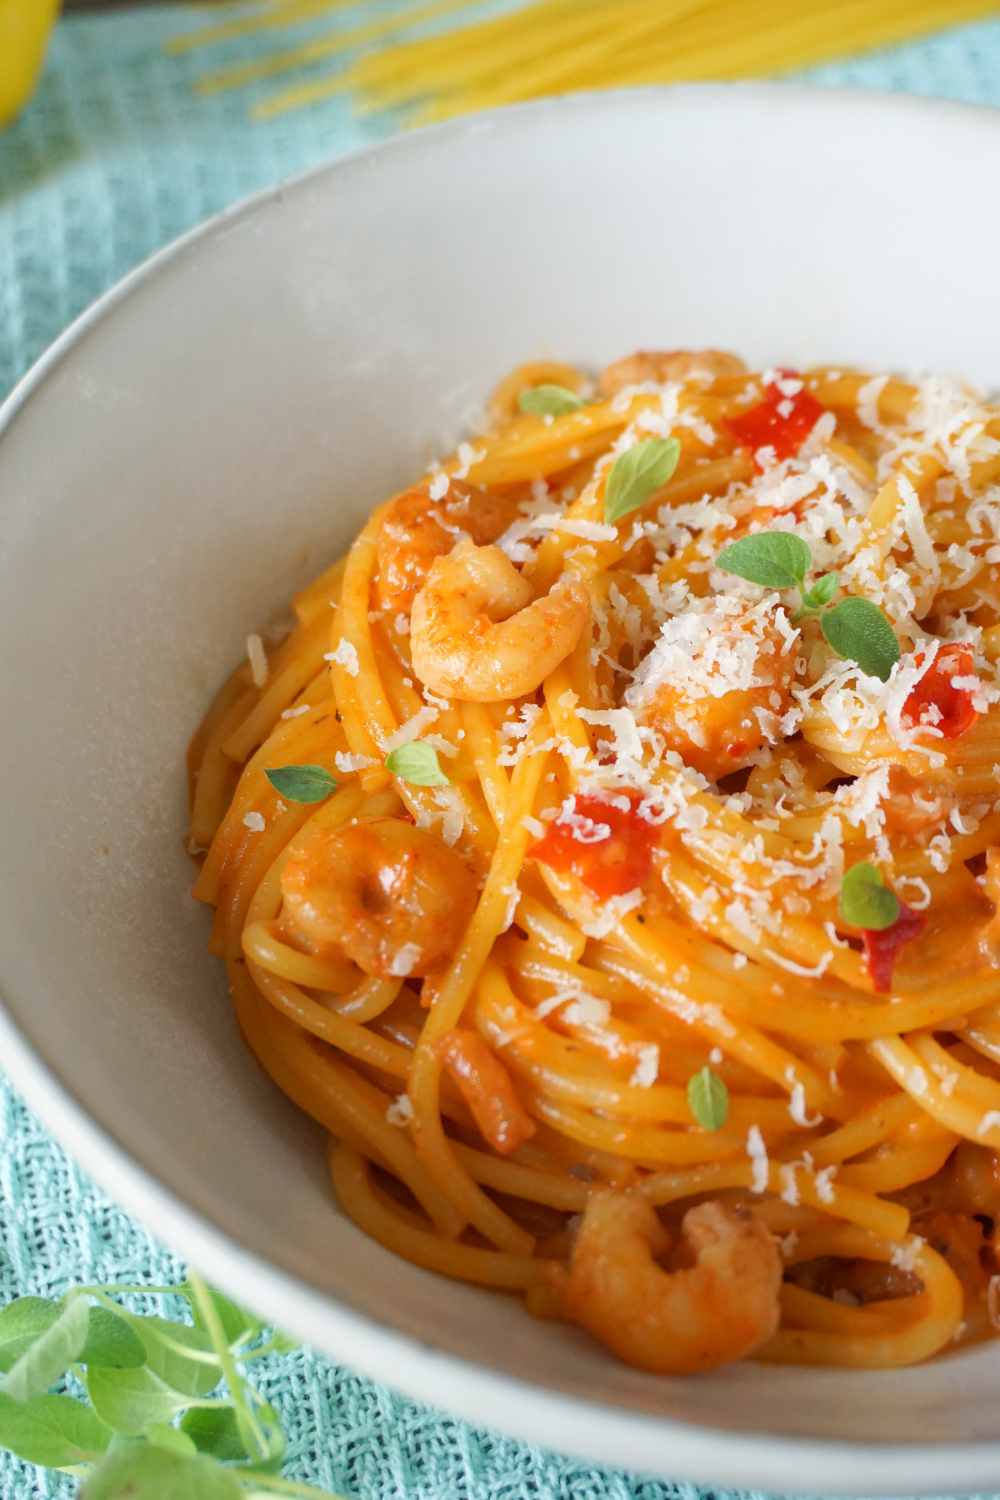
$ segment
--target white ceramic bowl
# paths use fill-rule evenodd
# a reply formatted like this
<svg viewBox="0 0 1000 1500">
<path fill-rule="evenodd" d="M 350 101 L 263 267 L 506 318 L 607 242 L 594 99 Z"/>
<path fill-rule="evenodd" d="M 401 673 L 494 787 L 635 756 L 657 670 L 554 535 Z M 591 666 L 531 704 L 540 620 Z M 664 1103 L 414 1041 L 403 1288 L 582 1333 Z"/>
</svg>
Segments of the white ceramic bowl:
<svg viewBox="0 0 1000 1500">
<path fill-rule="evenodd" d="M 481 117 L 378 147 L 260 198 L 172 248 L 124 283 L 59 342 L 8 405 L 1 419 L 0 770 L 5 806 L 0 903 L 0 1060 L 75 1156 L 119 1199 L 232 1293 L 344 1362 L 473 1420 L 566 1451 L 675 1478 L 788 1491 L 894 1493 L 995 1489 L 1000 1479 L 996 1397 L 1000 1357 L 989 1348 L 895 1374 L 738 1366 L 692 1381 L 653 1379 L 621 1366 L 573 1331 L 533 1321 L 508 1300 L 440 1279 L 391 1258 L 335 1212 L 317 1133 L 258 1071 L 237 1038 L 219 966 L 205 954 L 206 916 L 187 896 L 182 761 L 187 736 L 251 630 L 348 542 L 370 505 L 417 471 L 510 365 L 548 353 L 597 363 L 639 345 L 723 345 L 762 362 L 832 360 L 961 372 L 986 382 L 999 380 L 1000 118 L 960 107 L 775 87 L 705 88 L 585 96 Z"/>
</svg>

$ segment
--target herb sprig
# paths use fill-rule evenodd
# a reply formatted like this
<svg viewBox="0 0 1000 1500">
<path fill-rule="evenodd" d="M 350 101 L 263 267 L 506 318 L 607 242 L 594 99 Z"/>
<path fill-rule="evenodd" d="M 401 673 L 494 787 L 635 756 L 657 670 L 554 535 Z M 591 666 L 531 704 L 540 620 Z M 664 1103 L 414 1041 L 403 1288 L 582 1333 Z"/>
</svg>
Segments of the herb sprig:
<svg viewBox="0 0 1000 1500">
<path fill-rule="evenodd" d="M 417 786 L 437 787 L 449 785 L 449 779 L 440 766 L 436 748 L 427 742 L 416 740 L 397 747 L 386 756 L 385 766 L 395 777 Z"/>
<path fill-rule="evenodd" d="M 725 1081 L 706 1064 L 688 1080 L 686 1092 L 688 1105 L 693 1117 L 705 1130 L 714 1132 L 722 1128 L 727 1120 L 729 1108 L 729 1094 Z"/>
<path fill-rule="evenodd" d="M 759 532 L 739 539 L 722 550 L 715 563 L 721 570 L 761 586 L 779 590 L 798 588 L 801 602 L 792 617 L 793 624 L 809 617 L 818 617 L 820 629 L 829 646 L 838 656 L 855 662 L 865 674 L 886 682 L 901 653 L 899 643 L 886 616 L 872 601 L 849 595 L 835 604 L 831 603 L 840 585 L 836 572 L 822 575 L 806 589 L 805 582 L 812 563 L 811 549 L 803 539 L 790 531 Z"/>
<path fill-rule="evenodd" d="M 81 1477 L 80 1500 L 260 1500 L 275 1494 L 310 1500 L 340 1500 L 330 1492 L 280 1476 L 286 1445 L 278 1414 L 247 1381 L 245 1367 L 267 1355 L 292 1352 L 297 1346 L 192 1275 L 179 1287 L 78 1287 L 59 1300 L 23 1296 L 0 1310 L 0 1445 L 25 1461 Z M 169 1293 L 187 1300 L 191 1322 L 140 1315 L 114 1301 L 114 1297 Z"/>
<path fill-rule="evenodd" d="M 524 413 L 542 416 L 560 416 L 580 409 L 584 404 L 581 397 L 567 388 L 556 384 L 542 384 L 521 390 L 518 400 L 519 409 Z"/>
<path fill-rule="evenodd" d="M 854 863 L 845 873 L 842 879 L 839 900 L 840 915 L 847 925 L 870 931 L 883 931 L 893 926 L 900 916 L 900 901 L 891 888 L 886 885 L 880 870 L 869 861 Z"/>
<path fill-rule="evenodd" d="M 682 447 L 676 438 L 661 439 L 652 438 L 640 442 L 620 454 L 613 464 L 605 486 L 604 521 L 608 524 L 613 524 L 646 503 L 654 493 L 667 483 L 676 469 Z"/>
</svg>

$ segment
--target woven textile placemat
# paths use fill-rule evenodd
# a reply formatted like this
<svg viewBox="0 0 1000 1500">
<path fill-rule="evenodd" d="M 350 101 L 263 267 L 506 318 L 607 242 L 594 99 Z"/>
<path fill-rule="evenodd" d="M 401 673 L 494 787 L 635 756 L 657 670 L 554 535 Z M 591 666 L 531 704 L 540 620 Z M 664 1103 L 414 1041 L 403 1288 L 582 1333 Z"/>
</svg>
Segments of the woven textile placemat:
<svg viewBox="0 0 1000 1500">
<path fill-rule="evenodd" d="M 39 94 L 18 123 L 0 136 L 0 397 L 6 392 L 69 321 L 120 276 L 167 241 L 238 198 L 348 149 L 391 133 L 398 123 L 385 116 L 354 120 L 347 102 L 339 99 L 261 126 L 248 123 L 246 107 L 254 92 L 196 99 L 189 85 L 205 62 L 195 54 L 173 59 L 162 52 L 162 40 L 198 22 L 193 12 L 170 7 L 68 19 L 58 27 Z M 290 1434 L 290 1473 L 365 1500 L 657 1500 L 703 1495 L 693 1486 L 661 1484 L 574 1463 L 467 1426 L 403 1399 L 307 1351 L 273 1361 L 260 1375 Z M 0 1304 L 21 1293 L 58 1294 L 71 1282 L 171 1281 L 182 1271 L 169 1254 L 78 1171 L 0 1075 Z M 1000 21 L 958 28 L 922 42 L 814 70 L 803 77 L 818 84 L 882 88 L 1000 105 Z M 7 1500 L 72 1494 L 72 1481 L 36 1472 L 0 1453 L 0 1496 Z M 213 50 L 212 64 L 241 59 L 275 46 L 274 34 Z M 802 1472 L 801 1491 L 821 1484 L 821 1476 Z"/>
</svg>

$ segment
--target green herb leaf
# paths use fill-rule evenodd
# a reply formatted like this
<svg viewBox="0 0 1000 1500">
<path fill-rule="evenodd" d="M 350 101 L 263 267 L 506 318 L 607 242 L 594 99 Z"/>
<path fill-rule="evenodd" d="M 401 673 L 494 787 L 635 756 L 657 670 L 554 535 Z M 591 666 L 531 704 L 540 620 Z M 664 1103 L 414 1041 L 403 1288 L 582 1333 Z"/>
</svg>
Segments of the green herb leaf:
<svg viewBox="0 0 1000 1500">
<path fill-rule="evenodd" d="M 216 1289 L 208 1288 L 209 1295 L 213 1303 L 228 1342 L 232 1346 L 260 1333 L 264 1326 L 262 1322 Z M 192 1309 L 195 1326 L 207 1335 L 208 1331 L 204 1326 L 204 1321 L 189 1282 L 179 1289 L 186 1296 L 192 1299 Z"/>
<path fill-rule="evenodd" d="M 707 1131 L 718 1131 L 726 1122 L 729 1106 L 728 1090 L 725 1083 L 707 1064 L 689 1079 L 687 1087 L 687 1101 L 693 1117 Z"/>
<path fill-rule="evenodd" d="M 181 1420 L 180 1429 L 194 1444 L 197 1450 L 224 1462 L 247 1462 L 250 1457 L 242 1440 L 233 1408 L 203 1408 L 193 1407 L 185 1413 Z"/>
<path fill-rule="evenodd" d="M 0 1383 L 0 1392 L 17 1401 L 26 1401 L 47 1391 L 79 1358 L 87 1339 L 90 1309 L 85 1297 L 70 1295 L 53 1322 L 30 1343 L 18 1357 Z"/>
<path fill-rule="evenodd" d="M 190 1436 L 179 1428 L 165 1423 L 155 1423 L 146 1430 L 145 1437 L 149 1443 L 167 1450 L 189 1456 L 197 1453 L 198 1448 Z"/>
<path fill-rule="evenodd" d="M 620 455 L 615 461 L 606 484 L 604 506 L 604 519 L 607 524 L 613 524 L 642 505 L 668 481 L 676 469 L 682 447 L 676 438 L 655 439 L 640 442 Z"/>
<path fill-rule="evenodd" d="M 181 1429 L 194 1443 L 199 1451 L 223 1462 L 251 1463 L 255 1470 L 279 1471 L 286 1449 L 286 1442 L 278 1413 L 270 1404 L 262 1403 L 255 1407 L 255 1416 L 264 1436 L 267 1451 L 263 1457 L 248 1455 L 233 1408 L 191 1408 L 181 1419 Z"/>
<path fill-rule="evenodd" d="M 0 1372 L 6 1372 L 40 1335 L 48 1330 L 60 1315 L 60 1302 L 53 1300 L 27 1296 L 16 1299 L 0 1310 Z"/>
<path fill-rule="evenodd" d="M 889 621 L 879 608 L 869 600 L 848 596 L 820 617 L 820 627 L 827 642 L 839 656 L 855 662 L 865 674 L 886 681 L 900 656 L 900 647 Z"/>
<path fill-rule="evenodd" d="M 554 384 L 543 384 L 521 391 L 517 402 L 522 412 L 540 416 L 559 416 L 580 409 L 584 403 L 579 396 L 567 388 Z"/>
<path fill-rule="evenodd" d="M 396 748 L 387 755 L 385 765 L 392 774 L 413 785 L 434 787 L 448 785 L 450 780 L 441 769 L 436 748 L 422 741 L 413 741 Z"/>
<path fill-rule="evenodd" d="M 811 553 L 807 544 L 793 532 L 773 531 L 746 536 L 724 548 L 717 558 L 717 565 L 721 570 L 767 588 L 784 589 L 801 585 L 811 564 Z"/>
<path fill-rule="evenodd" d="M 870 862 L 859 862 L 849 868 L 842 879 L 839 904 L 841 917 L 849 926 L 874 931 L 882 931 L 892 926 L 899 917 L 899 902 L 894 892 L 885 885 L 881 872 Z"/>
<path fill-rule="evenodd" d="M 244 1492 L 236 1476 L 204 1456 L 192 1457 L 142 1442 L 116 1445 L 83 1487 L 79 1500 L 240 1500 Z"/>
<path fill-rule="evenodd" d="M 91 1307 L 87 1337 L 79 1362 L 89 1366 L 126 1369 L 139 1367 L 146 1363 L 147 1356 L 142 1342 L 125 1319 L 102 1307 Z"/>
<path fill-rule="evenodd" d="M 288 801 L 304 804 L 313 804 L 323 801 L 337 789 L 336 779 L 322 766 L 311 764 L 266 769 L 266 776 L 273 787 Z"/>
<path fill-rule="evenodd" d="M 99 1417 L 115 1431 L 127 1436 L 141 1436 L 150 1427 L 170 1422 L 171 1418 L 190 1404 L 190 1398 L 173 1391 L 148 1369 L 110 1370 L 96 1368 L 88 1371 L 86 1384 L 94 1407 Z"/>
<path fill-rule="evenodd" d="M 149 1369 L 175 1391 L 197 1397 L 208 1396 L 220 1382 L 221 1372 L 218 1360 L 214 1357 L 211 1340 L 202 1329 L 156 1317 L 133 1318 L 133 1326 L 144 1346 Z"/>
<path fill-rule="evenodd" d="M 819 612 L 831 602 L 839 586 L 839 579 L 836 571 L 821 576 L 810 589 L 802 593 L 800 615 Z"/>
<path fill-rule="evenodd" d="M 145 1363 L 145 1352 L 141 1343 L 124 1319 L 101 1307 L 90 1306 L 86 1341 L 78 1359 L 79 1363 L 121 1368 L 136 1367 Z M 59 1301 L 32 1297 L 23 1297 L 12 1302 L 0 1310 L 0 1372 L 7 1371 L 42 1333 L 46 1332 L 58 1320 L 63 1306 Z"/>
<path fill-rule="evenodd" d="M 97 1461 L 107 1449 L 113 1433 L 88 1406 L 67 1396 L 45 1394 L 22 1402 L 0 1395 L 0 1445 L 27 1462 L 50 1468 L 67 1468 Z"/>
</svg>

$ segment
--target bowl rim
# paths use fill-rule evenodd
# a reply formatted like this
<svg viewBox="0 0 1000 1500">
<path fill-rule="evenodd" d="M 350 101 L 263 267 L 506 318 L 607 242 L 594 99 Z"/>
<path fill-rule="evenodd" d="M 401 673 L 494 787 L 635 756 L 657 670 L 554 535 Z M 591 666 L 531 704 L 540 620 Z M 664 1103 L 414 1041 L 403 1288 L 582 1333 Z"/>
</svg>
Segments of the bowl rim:
<svg viewBox="0 0 1000 1500">
<path fill-rule="evenodd" d="M 331 1296 L 233 1241 L 209 1216 L 192 1208 L 133 1158 L 127 1144 L 96 1124 L 76 1097 L 71 1082 L 20 1033 L 0 989 L 0 1053 L 7 1078 L 66 1151 L 115 1201 L 203 1274 L 310 1345 L 319 1326 L 324 1329 L 321 1349 L 337 1349 L 333 1358 L 427 1406 L 552 1451 L 555 1434 L 560 1453 L 650 1476 L 691 1482 L 799 1494 L 805 1472 L 822 1472 L 822 1494 L 844 1496 L 970 1494 L 995 1488 L 1000 1474 L 1000 1438 L 888 1444 L 709 1428 L 665 1415 L 645 1413 L 552 1389 L 490 1369 L 465 1356 L 443 1352 L 371 1316 L 345 1307 Z M 496 109 L 393 136 L 330 158 L 241 199 L 196 225 L 142 261 L 79 314 L 42 354 L 0 405 L 0 441 L 66 355 L 118 307 L 174 261 L 317 178 L 350 171 L 376 156 L 416 153 L 510 123 L 529 128 L 538 117 L 697 101 L 711 108 L 733 102 L 839 112 L 847 107 L 940 121 L 964 118 L 1000 135 L 1000 111 L 989 106 L 857 87 L 828 88 L 778 81 L 680 84 L 583 91 Z"/>
</svg>

